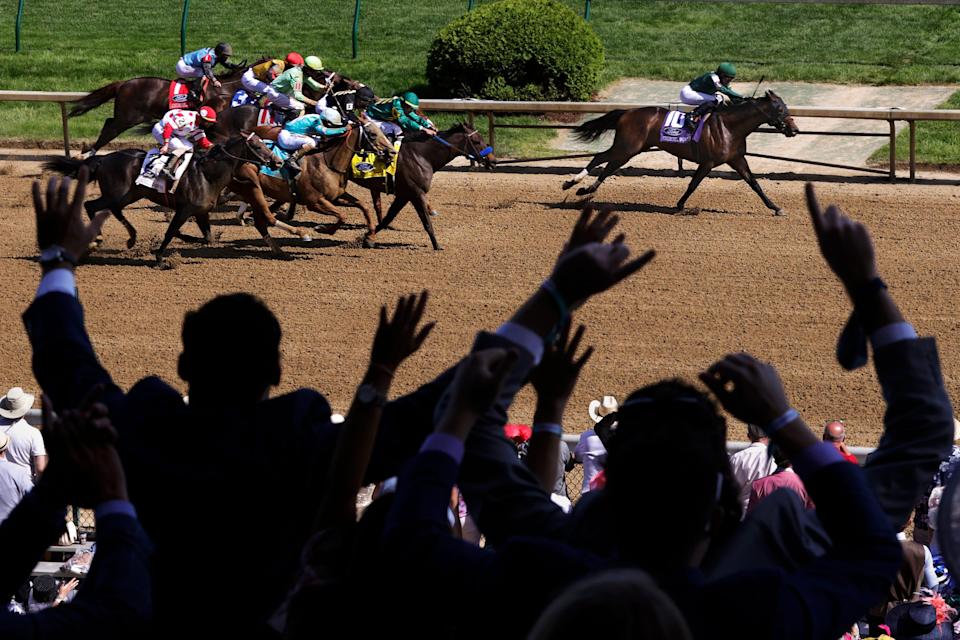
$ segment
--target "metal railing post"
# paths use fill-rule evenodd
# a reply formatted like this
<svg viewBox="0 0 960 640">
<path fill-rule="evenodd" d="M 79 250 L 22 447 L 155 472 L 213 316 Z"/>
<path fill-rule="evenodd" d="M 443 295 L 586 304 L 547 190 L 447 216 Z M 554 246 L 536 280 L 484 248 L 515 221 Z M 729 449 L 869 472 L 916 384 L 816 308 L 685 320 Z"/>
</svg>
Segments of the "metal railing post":
<svg viewBox="0 0 960 640">
<path fill-rule="evenodd" d="M 909 120 L 909 174 L 910 182 L 914 183 L 916 179 L 916 120 Z"/>
<path fill-rule="evenodd" d="M 18 7 L 15 20 L 15 52 L 21 52 L 22 48 L 21 38 L 22 22 L 25 0 L 18 0 Z"/>
<path fill-rule="evenodd" d="M 589 22 L 590 18 L 591 4 L 591 0 L 585 0 L 584 15 L 584 20 Z"/>
<path fill-rule="evenodd" d="M 896 179 L 896 136 L 895 121 L 892 119 L 888 121 L 890 133 L 890 144 L 889 142 L 890 153 L 889 179 L 892 184 Z"/>
<path fill-rule="evenodd" d="M 68 117 L 65 102 L 59 102 L 60 107 L 63 133 L 64 151 L 66 156 L 70 158 L 70 148 L 69 125 Z"/>
<path fill-rule="evenodd" d="M 186 43 L 186 35 L 188 19 L 190 0 L 184 0 L 181 22 L 180 35 L 180 46 L 181 56 L 185 55 Z"/>
<path fill-rule="evenodd" d="M 352 59 L 358 59 L 358 49 L 359 25 L 361 6 L 361 0 L 356 0 L 355 7 L 352 31 Z"/>
<path fill-rule="evenodd" d="M 474 9 L 476 0 L 468 0 L 468 5 L 467 10 L 470 11 Z"/>
</svg>

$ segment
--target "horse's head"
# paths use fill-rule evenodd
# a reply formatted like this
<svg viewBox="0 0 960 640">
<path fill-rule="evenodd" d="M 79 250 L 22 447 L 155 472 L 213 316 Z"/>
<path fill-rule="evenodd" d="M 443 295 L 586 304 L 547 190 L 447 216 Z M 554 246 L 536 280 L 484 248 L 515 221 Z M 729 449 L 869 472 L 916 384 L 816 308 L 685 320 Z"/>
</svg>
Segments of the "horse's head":
<svg viewBox="0 0 960 640">
<path fill-rule="evenodd" d="M 393 156 L 396 155 L 396 149 L 377 124 L 362 116 L 359 122 L 361 139 L 361 148 L 371 151 L 379 158 L 388 162 L 392 162 Z"/>
<path fill-rule="evenodd" d="M 768 116 L 768 124 L 782 133 L 787 137 L 793 137 L 799 133 L 799 129 L 792 118 L 786 105 L 782 99 L 772 91 L 768 90 L 765 95 L 766 104 L 763 108 L 764 113 Z"/>
<path fill-rule="evenodd" d="M 446 138 L 463 155 L 469 159 L 479 163 L 486 169 L 493 169 L 497 161 L 491 147 L 487 146 L 480 132 L 465 124 L 464 122 L 444 132 L 439 132 L 438 136 Z"/>
<path fill-rule="evenodd" d="M 237 155 L 243 159 L 252 161 L 252 162 L 266 165 L 272 169 L 278 169 L 283 163 L 274 155 L 272 151 L 254 131 L 242 131 L 236 143 L 239 148 Z"/>
</svg>

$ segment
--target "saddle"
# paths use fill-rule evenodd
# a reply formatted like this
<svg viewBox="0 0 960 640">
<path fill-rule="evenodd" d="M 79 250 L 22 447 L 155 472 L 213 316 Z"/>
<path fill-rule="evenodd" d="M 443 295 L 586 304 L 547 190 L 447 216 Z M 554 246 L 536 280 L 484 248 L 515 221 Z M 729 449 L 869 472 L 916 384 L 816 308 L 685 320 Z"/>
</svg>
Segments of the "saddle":
<svg viewBox="0 0 960 640">
<path fill-rule="evenodd" d="M 168 154 L 160 154 L 158 149 L 154 148 L 148 151 L 141 166 L 140 173 L 134 184 L 149 188 L 163 194 L 174 194 L 194 154 L 193 151 L 181 149 Z M 171 162 L 175 163 L 170 177 L 170 169 L 167 165 Z"/>
<path fill-rule="evenodd" d="M 198 107 L 202 101 L 202 96 L 206 89 L 209 81 L 206 77 L 202 77 L 199 83 L 190 80 L 179 78 L 171 80 L 168 93 L 168 109 L 190 109 Z"/>
</svg>

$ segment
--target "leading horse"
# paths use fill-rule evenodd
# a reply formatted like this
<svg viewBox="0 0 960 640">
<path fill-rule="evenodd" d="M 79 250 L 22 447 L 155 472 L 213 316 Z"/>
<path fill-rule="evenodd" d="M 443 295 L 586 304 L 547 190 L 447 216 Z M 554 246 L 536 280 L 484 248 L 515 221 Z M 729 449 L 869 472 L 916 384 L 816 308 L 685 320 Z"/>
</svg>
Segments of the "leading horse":
<svg viewBox="0 0 960 640">
<path fill-rule="evenodd" d="M 160 120 L 169 109 L 169 95 L 171 80 L 157 77 L 137 77 L 129 80 L 114 82 L 93 91 L 78 100 L 69 113 L 70 117 L 82 115 L 114 99 L 113 116 L 106 120 L 95 143 L 85 152 L 91 156 L 126 130 L 138 124 Z M 229 105 L 233 95 L 240 86 L 241 77 L 248 67 L 242 67 L 217 76 L 221 84 L 219 88 L 206 82 L 200 105 L 206 105 L 219 112 Z"/>
<path fill-rule="evenodd" d="M 612 147 L 595 156 L 582 171 L 573 178 L 563 183 L 563 189 L 567 190 L 581 181 L 594 169 L 602 164 L 607 164 L 592 185 L 578 189 L 577 195 L 586 195 L 594 193 L 605 179 L 614 173 L 634 156 L 655 146 L 677 157 L 695 162 L 699 164 L 686 191 L 675 207 L 681 212 L 686 202 L 702 181 L 714 167 L 727 164 L 745 180 L 775 215 L 783 214 L 782 210 L 766 196 L 753 174 L 745 157 L 747 136 L 764 124 L 768 124 L 788 137 L 793 137 L 799 132 L 783 100 L 772 91 L 767 91 L 763 97 L 747 99 L 726 109 L 712 114 L 703 125 L 699 142 L 681 143 L 659 142 L 660 131 L 669 110 L 658 107 L 649 107 L 627 110 L 614 110 L 601 117 L 584 123 L 575 129 L 575 136 L 581 141 L 594 141 L 611 129 L 616 130 Z"/>
</svg>

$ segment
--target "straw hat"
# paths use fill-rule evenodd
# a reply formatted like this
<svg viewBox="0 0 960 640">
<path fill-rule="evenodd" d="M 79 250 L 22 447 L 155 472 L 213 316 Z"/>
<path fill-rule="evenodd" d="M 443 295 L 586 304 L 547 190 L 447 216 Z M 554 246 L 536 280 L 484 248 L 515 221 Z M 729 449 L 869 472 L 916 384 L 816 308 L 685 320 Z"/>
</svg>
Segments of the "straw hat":
<svg viewBox="0 0 960 640">
<path fill-rule="evenodd" d="M 0 433 L 0 453 L 2 453 L 6 450 L 8 446 L 10 441 L 9 436 L 4 433 Z"/>
<path fill-rule="evenodd" d="M 614 396 L 603 396 L 601 400 L 592 400 L 588 406 L 588 413 L 590 417 L 595 423 L 599 423 L 605 416 L 617 411 L 620 405 Z"/>
<path fill-rule="evenodd" d="M 18 419 L 22 417 L 32 408 L 35 399 L 34 395 L 25 393 L 21 387 L 14 387 L 9 390 L 7 394 L 0 399 L 0 416 L 10 419 Z"/>
</svg>

